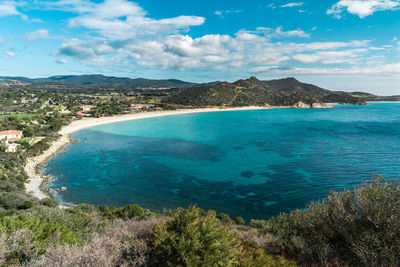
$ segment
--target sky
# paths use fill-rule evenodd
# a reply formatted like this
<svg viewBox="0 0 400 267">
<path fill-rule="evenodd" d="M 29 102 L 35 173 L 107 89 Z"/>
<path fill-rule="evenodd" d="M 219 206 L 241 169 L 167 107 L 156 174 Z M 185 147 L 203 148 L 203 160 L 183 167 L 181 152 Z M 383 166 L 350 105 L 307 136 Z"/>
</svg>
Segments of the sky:
<svg viewBox="0 0 400 267">
<path fill-rule="evenodd" d="M 245 1 L 231 0 L 204 0 L 200 1 L 178 0 L 60 0 L 56 1 L 34 0 L 0 0 L 0 76 L 24 76 L 33 78 L 57 75 L 101 74 L 121 77 L 161 79 L 171 78 L 197 82 L 230 81 L 255 76 L 260 79 L 273 79 L 287 77 L 294 77 L 301 81 L 315 84 L 331 90 L 362 91 L 383 95 L 400 94 L 400 0 L 249 0 Z"/>
</svg>

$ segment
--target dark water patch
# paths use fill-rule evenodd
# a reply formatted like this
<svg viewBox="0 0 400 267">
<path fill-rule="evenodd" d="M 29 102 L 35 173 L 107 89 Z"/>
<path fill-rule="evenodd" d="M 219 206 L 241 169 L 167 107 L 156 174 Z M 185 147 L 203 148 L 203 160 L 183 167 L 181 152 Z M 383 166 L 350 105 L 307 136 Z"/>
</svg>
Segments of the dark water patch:
<svg viewBox="0 0 400 267">
<path fill-rule="evenodd" d="M 233 147 L 232 148 L 232 149 L 237 151 L 244 150 L 244 148 L 240 146 L 235 146 Z"/>
<path fill-rule="evenodd" d="M 251 171 L 244 171 L 246 172 L 242 172 L 241 175 L 243 177 L 247 178 L 251 178 L 255 176 L 255 173 Z"/>
</svg>

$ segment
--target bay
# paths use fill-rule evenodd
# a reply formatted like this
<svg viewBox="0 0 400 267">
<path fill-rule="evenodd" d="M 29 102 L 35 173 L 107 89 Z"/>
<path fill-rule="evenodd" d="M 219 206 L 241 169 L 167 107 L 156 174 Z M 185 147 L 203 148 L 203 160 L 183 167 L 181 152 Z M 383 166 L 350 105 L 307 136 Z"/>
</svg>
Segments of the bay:
<svg viewBox="0 0 400 267">
<path fill-rule="evenodd" d="M 332 109 L 284 109 L 217 112 L 168 116 L 103 125 L 80 131 L 71 135 L 80 142 L 68 146 L 65 151 L 52 158 L 43 168 L 43 172 L 56 178 L 49 188 L 67 187 L 66 191 L 57 193 L 57 199 L 62 202 L 120 206 L 135 203 L 147 208 L 161 211 L 195 204 L 204 209 L 212 209 L 234 216 L 241 216 L 248 220 L 252 218 L 263 219 L 298 208 L 305 208 L 309 202 L 324 199 L 331 190 L 352 189 L 375 174 L 398 179 L 400 167 L 400 103 L 371 103 L 367 106 L 338 105 Z"/>
</svg>

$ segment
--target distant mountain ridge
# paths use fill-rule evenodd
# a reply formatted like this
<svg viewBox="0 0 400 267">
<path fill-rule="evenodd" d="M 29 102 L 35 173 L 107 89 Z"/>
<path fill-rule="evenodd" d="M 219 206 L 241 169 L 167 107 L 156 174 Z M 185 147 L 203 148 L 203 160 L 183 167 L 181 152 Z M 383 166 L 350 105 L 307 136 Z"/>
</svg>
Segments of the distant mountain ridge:
<svg viewBox="0 0 400 267">
<path fill-rule="evenodd" d="M 183 100 L 188 101 L 186 105 L 215 105 L 215 103 L 222 103 L 225 105 L 241 105 L 240 101 L 244 103 L 280 103 L 285 102 L 280 98 L 287 98 L 291 96 L 297 95 L 297 97 L 308 95 L 308 101 L 311 95 L 315 100 L 313 101 L 328 102 L 351 103 L 361 103 L 365 101 L 400 101 L 400 96 L 392 96 L 382 97 L 367 93 L 359 92 L 350 93 L 339 91 L 331 91 L 312 84 L 303 83 L 292 77 L 266 81 L 259 80 L 255 77 L 230 83 L 226 82 L 195 83 L 174 79 L 155 79 L 116 77 L 97 74 L 91 74 L 89 75 L 59 75 L 46 78 L 31 78 L 19 76 L 15 77 L 9 76 L 0 76 L 0 83 L 23 84 L 25 83 L 37 85 L 41 88 L 72 89 L 77 86 L 84 90 L 86 88 L 94 90 L 100 89 L 137 90 L 142 90 L 153 89 L 162 90 L 173 89 L 168 93 L 172 93 L 177 90 L 181 90 L 178 94 L 166 100 L 166 102 L 172 101 L 181 104 Z M 207 94 L 206 91 L 219 95 L 216 99 L 211 99 L 205 100 Z M 232 92 L 240 88 L 241 88 L 237 93 Z M 244 88 L 248 88 L 246 92 L 242 92 Z M 194 96 L 201 97 L 197 99 L 193 99 Z M 182 89 L 189 89 L 183 93 Z M 236 95 L 235 99 L 229 98 Z M 247 102 L 246 98 L 252 99 Z M 196 90 L 189 88 L 200 88 Z M 224 93 L 220 90 L 226 90 Z M 184 97 L 185 99 L 178 99 Z"/>
<path fill-rule="evenodd" d="M 140 78 L 133 79 L 129 78 L 108 76 L 97 74 L 92 75 L 63 75 L 53 76 L 46 78 L 40 78 L 32 79 L 25 77 L 16 77 L 0 76 L 0 80 L 7 81 L 16 81 L 28 83 L 56 83 L 70 85 L 96 86 L 107 87 L 117 87 L 140 88 L 184 88 L 196 86 L 201 85 L 197 83 L 188 82 L 175 79 L 170 79 L 156 80 Z"/>
<path fill-rule="evenodd" d="M 328 90 L 311 84 L 302 83 L 292 77 L 278 80 L 264 81 L 258 80 L 255 76 L 245 80 L 239 80 L 233 83 L 223 82 L 217 84 L 183 89 L 177 93 L 165 99 L 166 103 L 172 104 L 198 106 L 239 106 L 260 105 L 283 106 L 291 106 L 314 107 L 319 106 L 323 103 L 328 103 L 332 102 L 356 104 L 364 104 L 363 100 L 348 93 Z"/>
</svg>

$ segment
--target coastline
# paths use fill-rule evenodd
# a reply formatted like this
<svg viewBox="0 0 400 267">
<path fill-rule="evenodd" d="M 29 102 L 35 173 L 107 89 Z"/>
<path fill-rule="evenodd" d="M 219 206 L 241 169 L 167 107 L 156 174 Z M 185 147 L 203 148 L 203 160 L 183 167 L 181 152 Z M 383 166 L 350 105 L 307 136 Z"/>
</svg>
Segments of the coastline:
<svg viewBox="0 0 400 267">
<path fill-rule="evenodd" d="M 159 111 L 135 113 L 108 117 L 96 118 L 86 118 L 79 120 L 72 121 L 69 125 L 64 126 L 59 132 L 60 136 L 57 140 L 52 143 L 49 149 L 45 151 L 40 155 L 32 158 L 28 158 L 25 166 L 25 170 L 29 178 L 28 179 L 25 184 L 25 188 L 26 192 L 31 194 L 39 199 L 47 198 L 48 196 L 41 188 L 42 184 L 47 180 L 42 176 L 38 170 L 39 166 L 43 164 L 71 143 L 71 139 L 70 135 L 74 132 L 93 127 L 108 124 L 127 121 L 151 118 L 176 115 L 213 112 L 234 111 L 253 110 L 276 109 L 282 109 L 293 108 L 286 106 L 247 106 L 249 107 L 227 108 L 208 108 L 186 109 L 167 111 Z M 331 106 L 323 106 L 317 108 L 331 108 Z"/>
</svg>

